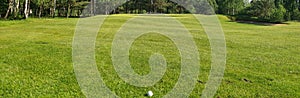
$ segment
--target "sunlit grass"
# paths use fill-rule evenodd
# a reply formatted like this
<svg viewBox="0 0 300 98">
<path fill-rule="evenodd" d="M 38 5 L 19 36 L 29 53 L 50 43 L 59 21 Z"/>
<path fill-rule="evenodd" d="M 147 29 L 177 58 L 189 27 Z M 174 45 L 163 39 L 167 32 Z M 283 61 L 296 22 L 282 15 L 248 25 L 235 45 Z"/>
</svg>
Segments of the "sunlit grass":
<svg viewBox="0 0 300 98">
<path fill-rule="evenodd" d="M 73 35 L 76 25 L 78 19 L 66 19 L 57 18 L 53 19 L 33 19 L 17 21 L 0 21 L 0 96 L 5 97 L 84 97 L 76 80 L 72 64 L 72 41 Z M 227 49 L 227 65 L 224 78 L 220 87 L 215 97 L 300 97 L 300 85 L 300 57 L 299 53 L 300 47 L 300 23 L 290 21 L 288 25 L 274 26 L 265 26 L 250 24 L 244 24 L 231 22 L 224 16 L 219 16 L 226 37 Z M 148 90 L 154 91 L 154 97 L 161 97 L 169 92 L 176 83 L 180 72 L 180 56 L 178 50 L 171 40 L 164 36 L 154 33 L 147 34 L 142 36 L 135 41 L 130 51 L 130 60 L 133 68 L 138 74 L 144 75 L 150 72 L 148 60 L 152 53 L 157 52 L 164 54 L 168 64 L 168 69 L 162 80 L 152 87 L 141 88 L 130 85 L 121 80 L 116 73 L 112 64 L 110 55 L 111 45 L 114 35 L 124 23 L 133 16 L 131 15 L 114 15 L 107 18 L 98 34 L 96 46 L 96 59 L 98 67 L 103 79 L 108 87 L 119 96 L 124 97 L 143 97 Z M 203 29 L 199 25 L 192 15 L 171 15 L 184 24 L 194 37 L 196 43 L 200 54 L 200 72 L 198 81 L 194 90 L 191 95 L 193 97 L 200 97 L 210 71 L 210 52 L 209 41 Z"/>
</svg>

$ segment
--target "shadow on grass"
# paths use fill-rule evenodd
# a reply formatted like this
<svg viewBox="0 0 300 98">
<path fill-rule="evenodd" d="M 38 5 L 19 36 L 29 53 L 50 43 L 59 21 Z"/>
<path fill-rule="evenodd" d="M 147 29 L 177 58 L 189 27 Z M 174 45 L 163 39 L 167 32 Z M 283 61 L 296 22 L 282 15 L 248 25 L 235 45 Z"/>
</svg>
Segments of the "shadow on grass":
<svg viewBox="0 0 300 98">
<path fill-rule="evenodd" d="M 235 22 L 245 24 L 251 24 L 263 26 L 278 26 L 287 25 L 290 23 L 274 23 L 264 22 L 250 21 L 229 21 L 231 22 Z"/>
</svg>

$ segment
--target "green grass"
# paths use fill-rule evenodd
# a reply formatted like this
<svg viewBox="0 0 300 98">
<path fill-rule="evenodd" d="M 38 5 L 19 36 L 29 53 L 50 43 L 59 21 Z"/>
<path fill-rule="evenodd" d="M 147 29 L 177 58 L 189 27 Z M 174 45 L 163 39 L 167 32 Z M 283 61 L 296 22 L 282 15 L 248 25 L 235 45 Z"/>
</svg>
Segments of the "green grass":
<svg viewBox="0 0 300 98">
<path fill-rule="evenodd" d="M 53 19 L 33 19 L 17 21 L 0 21 L 0 97 L 84 97 L 77 82 L 72 63 L 72 42 L 73 36 L 78 19 L 66 19 L 57 18 Z M 299 53 L 300 47 L 300 23 L 296 22 L 288 22 L 288 25 L 274 26 L 264 26 L 231 22 L 224 16 L 219 16 L 226 37 L 227 49 L 227 62 L 223 80 L 219 89 L 215 97 L 300 97 L 300 57 Z M 119 78 L 113 67 L 110 53 L 112 40 L 117 30 L 133 15 L 113 15 L 106 20 L 98 34 L 96 46 L 96 59 L 99 71 L 107 86 L 118 95 L 122 97 L 143 97 L 148 90 L 154 91 L 154 97 L 161 97 L 169 92 L 176 83 L 180 72 L 180 55 L 176 47 L 171 40 L 164 36 L 154 33 L 147 34 L 140 37 L 135 41 L 130 51 L 130 61 L 134 70 L 140 75 L 144 75 L 150 72 L 150 68 L 148 64 L 148 60 L 152 53 L 158 52 L 164 55 L 167 61 L 168 67 L 166 73 L 158 83 L 151 87 L 137 87 L 127 84 Z M 200 67 L 199 81 L 190 97 L 196 97 L 200 96 L 207 80 L 210 69 L 210 50 L 209 41 L 204 31 L 191 15 L 172 15 L 186 26 L 193 36 L 196 43 L 199 48 L 201 66 Z"/>
</svg>

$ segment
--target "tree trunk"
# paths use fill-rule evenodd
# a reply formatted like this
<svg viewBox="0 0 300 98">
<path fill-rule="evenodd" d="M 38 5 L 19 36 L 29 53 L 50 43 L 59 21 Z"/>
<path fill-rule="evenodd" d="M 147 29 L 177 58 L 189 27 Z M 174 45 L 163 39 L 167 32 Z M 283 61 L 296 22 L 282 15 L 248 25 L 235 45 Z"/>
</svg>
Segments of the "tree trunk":
<svg viewBox="0 0 300 98">
<path fill-rule="evenodd" d="M 180 9 L 179 12 L 181 15 L 183 13 L 183 9 L 180 5 L 179 8 Z"/>
<path fill-rule="evenodd" d="M 68 14 L 72 17 L 74 14 L 73 15 L 74 10 L 70 8 L 70 14 Z"/>
<path fill-rule="evenodd" d="M 13 9 L 14 18 L 16 18 L 18 16 L 19 8 L 19 0 L 14 0 L 14 4 Z"/>
<path fill-rule="evenodd" d="M 15 13 L 15 18 L 18 16 L 19 12 L 20 1 L 18 0 L 17 1 Z"/>
<path fill-rule="evenodd" d="M 65 6 L 63 9 L 63 16 L 66 17 L 67 16 L 67 12 Z"/>
<path fill-rule="evenodd" d="M 38 16 L 38 8 L 35 8 L 34 12 L 34 16 Z"/>
<path fill-rule="evenodd" d="M 77 14 L 79 18 L 80 16 L 80 11 L 82 10 L 78 9 Z"/>
<path fill-rule="evenodd" d="M 41 18 L 42 10 L 43 10 L 43 6 L 41 5 L 40 4 L 39 14 L 39 18 Z"/>
<path fill-rule="evenodd" d="M 108 5 L 105 5 L 105 15 L 108 15 L 109 14 L 108 9 Z"/>
<path fill-rule="evenodd" d="M 7 18 L 12 7 L 9 6 L 7 10 L 6 15 L 5 14 L 4 19 L 8 19 Z"/>
<path fill-rule="evenodd" d="M 139 6 L 140 14 L 143 14 L 142 4 L 141 2 Z"/>
<path fill-rule="evenodd" d="M 126 0 L 125 7 L 125 13 L 128 14 L 128 1 Z"/>
<path fill-rule="evenodd" d="M 151 9 L 151 13 L 154 13 L 154 2 L 155 1 L 151 0 L 151 6 L 150 4 L 151 8 L 149 9 Z"/>
<path fill-rule="evenodd" d="M 4 19 L 7 19 L 8 16 L 10 11 L 12 11 L 13 5 L 13 0 L 9 0 L 9 4 L 7 5 L 9 5 L 5 16 L 4 15 Z"/>
<path fill-rule="evenodd" d="M 138 13 L 137 8 L 138 10 L 137 5 L 138 5 L 137 0 L 135 0 L 134 3 L 134 11 L 136 15 Z"/>
<path fill-rule="evenodd" d="M 113 7 L 113 13 L 116 14 L 116 7 L 115 9 L 116 5 L 114 3 L 112 9 Z"/>
<path fill-rule="evenodd" d="M 70 14 L 70 9 L 71 5 L 69 3 L 68 5 L 67 14 L 67 18 L 69 18 Z"/>
<path fill-rule="evenodd" d="M 91 0 L 91 7 L 90 12 L 91 10 L 90 15 L 93 16 L 96 14 L 96 2 L 97 4 L 96 0 Z M 107 1 L 103 1 L 106 3 L 107 3 Z M 105 6 L 106 6 L 106 5 L 105 4 Z"/>
<path fill-rule="evenodd" d="M 32 11 L 30 5 L 31 0 L 28 0 L 27 6 L 28 16 L 29 18 L 29 14 L 32 14 Z"/>
<path fill-rule="evenodd" d="M 55 15 L 56 5 L 56 0 L 53 0 L 53 7 L 51 11 L 51 17 L 53 17 L 54 19 Z"/>
<path fill-rule="evenodd" d="M 161 15 L 163 12 L 163 8 L 161 4 L 160 7 L 161 8 L 160 11 Z"/>
<path fill-rule="evenodd" d="M 25 0 L 24 13 L 24 17 L 25 15 L 24 19 L 27 19 L 28 17 L 28 11 L 29 13 L 28 8 L 28 0 Z"/>
<path fill-rule="evenodd" d="M 230 15 L 230 12 L 228 8 L 227 10 L 227 14 Z"/>
<path fill-rule="evenodd" d="M 62 16 L 61 15 L 61 12 L 59 7 L 58 9 L 58 17 Z"/>
<path fill-rule="evenodd" d="M 90 10 L 90 15 L 93 16 L 94 12 L 94 7 L 95 9 L 94 4 L 94 0 L 91 0 L 91 1 L 90 5 L 91 3 L 90 7 L 91 5 Z"/>
<path fill-rule="evenodd" d="M 169 14 L 169 7 L 166 8 L 166 13 Z"/>
</svg>

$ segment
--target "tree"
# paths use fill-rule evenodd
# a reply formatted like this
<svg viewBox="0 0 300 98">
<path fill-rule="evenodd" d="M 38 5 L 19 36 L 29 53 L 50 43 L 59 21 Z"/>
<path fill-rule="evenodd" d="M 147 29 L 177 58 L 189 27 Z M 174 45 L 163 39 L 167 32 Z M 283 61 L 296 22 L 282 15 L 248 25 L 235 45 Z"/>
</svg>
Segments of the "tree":
<svg viewBox="0 0 300 98">
<path fill-rule="evenodd" d="M 233 15 L 235 15 L 239 13 L 239 11 L 240 11 L 245 8 L 245 2 L 242 0 L 217 0 L 217 3 L 219 7 L 218 12 L 222 14 Z"/>
<path fill-rule="evenodd" d="M 7 11 L 5 16 L 4 17 L 6 20 L 9 15 L 9 13 L 15 13 L 13 12 L 14 10 L 13 11 L 14 5 L 14 0 L 9 0 L 8 5 Z"/>
<path fill-rule="evenodd" d="M 279 4 L 281 5 L 277 5 L 279 6 L 275 9 L 275 11 L 271 17 L 270 22 L 273 22 L 280 23 L 285 21 L 284 17 L 286 13 L 286 9 L 282 6 L 284 5 Z"/>
<path fill-rule="evenodd" d="M 259 1 L 255 1 L 251 2 L 251 6 L 248 12 L 251 15 L 257 17 L 262 21 L 267 21 L 271 19 L 271 17 L 273 14 L 275 10 L 275 5 L 274 1 L 270 0 L 261 0 Z"/>
<path fill-rule="evenodd" d="M 70 14 L 71 12 L 71 8 L 76 1 L 74 0 L 67 0 L 67 18 L 70 18 L 68 17 L 72 14 Z"/>
<path fill-rule="evenodd" d="M 147 13 L 174 13 L 178 14 L 185 13 L 212 14 L 216 13 L 229 15 L 233 16 L 242 15 L 250 17 L 255 17 L 261 20 L 270 21 L 272 20 L 277 21 L 282 21 L 282 14 L 286 18 L 283 20 L 300 20 L 300 0 L 253 0 L 250 4 L 248 0 L 175 0 L 179 2 L 178 4 L 170 0 L 0 0 L 0 18 L 6 18 L 15 19 L 23 17 L 24 19 L 28 18 L 31 11 L 34 13 L 29 16 L 37 17 L 68 17 L 75 16 L 79 17 L 82 13 L 85 16 L 92 16 L 96 14 L 107 14 L 130 13 L 140 14 Z M 82 11 L 85 9 L 87 11 Z"/>
<path fill-rule="evenodd" d="M 17 18 L 19 10 L 20 2 L 20 0 L 14 0 L 14 4 L 13 8 L 14 12 L 13 10 L 14 18 Z"/>
<path fill-rule="evenodd" d="M 154 5 L 155 10 L 154 11 L 156 14 L 159 10 L 159 13 L 163 13 L 165 11 L 163 10 L 167 10 L 165 8 L 169 5 L 166 0 L 155 0 Z"/>
<path fill-rule="evenodd" d="M 6 0 L 0 0 L 0 18 L 4 17 L 5 15 L 6 10 L 7 11 L 6 9 L 8 8 L 8 1 Z"/>
<path fill-rule="evenodd" d="M 300 18 L 299 16 L 300 12 L 299 13 L 299 8 L 300 4 L 299 6 L 299 0 L 287 0 L 283 1 L 283 2 L 285 9 L 286 7 L 287 12 L 286 16 L 285 14 L 286 20 L 296 20 Z"/>
<path fill-rule="evenodd" d="M 24 18 L 27 19 L 29 14 L 29 4 L 28 0 L 25 0 L 24 7 Z"/>
<path fill-rule="evenodd" d="M 283 0 L 275 0 L 274 3 L 275 1 L 275 6 L 278 7 L 282 5 L 283 5 Z"/>
<path fill-rule="evenodd" d="M 52 0 L 50 10 L 50 15 L 51 17 L 55 17 L 55 12 L 57 4 L 56 6 L 56 4 L 57 0 Z"/>
<path fill-rule="evenodd" d="M 218 10 L 218 5 L 216 1 L 217 0 L 208 0 L 208 2 L 212 8 L 216 11 Z"/>
<path fill-rule="evenodd" d="M 34 4 L 35 6 L 36 4 L 35 9 L 36 15 L 40 18 L 41 18 L 43 13 L 44 9 L 48 9 L 46 8 L 50 6 L 46 5 L 49 4 L 50 1 L 48 0 L 32 0 L 32 1 Z"/>
</svg>

